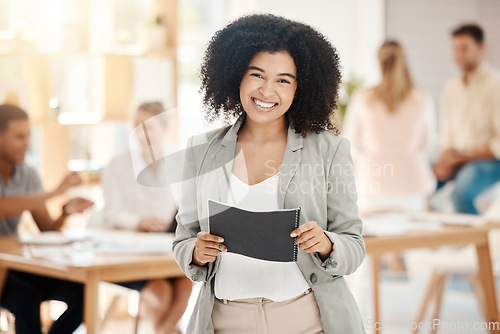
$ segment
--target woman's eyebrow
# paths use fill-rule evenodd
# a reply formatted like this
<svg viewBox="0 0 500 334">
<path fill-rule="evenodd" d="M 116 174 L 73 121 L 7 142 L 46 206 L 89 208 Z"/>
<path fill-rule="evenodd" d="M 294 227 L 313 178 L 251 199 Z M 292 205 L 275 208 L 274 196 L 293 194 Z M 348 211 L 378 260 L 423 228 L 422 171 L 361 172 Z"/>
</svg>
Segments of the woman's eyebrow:
<svg viewBox="0 0 500 334">
<path fill-rule="evenodd" d="M 249 65 L 248 70 L 255 70 L 259 71 L 263 73 L 265 73 L 266 72 L 262 69 L 256 66 L 250 66 Z M 281 73 L 277 75 L 282 76 L 286 76 L 290 77 L 294 79 L 296 79 L 295 75 L 288 73 Z"/>
<path fill-rule="evenodd" d="M 293 74 L 287 73 L 280 73 L 279 76 L 287 76 L 293 78 L 291 79 L 296 79 L 296 78 Z"/>
<path fill-rule="evenodd" d="M 266 72 L 262 69 L 256 66 L 250 66 L 249 65 L 248 70 L 255 70 L 259 71 L 263 73 L 264 73 Z"/>
</svg>

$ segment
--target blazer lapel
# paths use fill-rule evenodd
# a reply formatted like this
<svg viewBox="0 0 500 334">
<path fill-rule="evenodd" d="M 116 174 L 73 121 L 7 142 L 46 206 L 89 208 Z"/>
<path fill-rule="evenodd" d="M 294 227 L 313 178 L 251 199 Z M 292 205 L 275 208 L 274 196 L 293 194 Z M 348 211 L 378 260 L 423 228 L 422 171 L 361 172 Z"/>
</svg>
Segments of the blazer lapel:
<svg viewBox="0 0 500 334">
<path fill-rule="evenodd" d="M 285 209 L 285 196 L 287 192 L 292 178 L 295 174 L 298 168 L 298 166 L 301 160 L 301 150 L 303 146 L 303 139 L 301 135 L 295 133 L 291 126 L 289 126 L 287 137 L 287 143 L 282 162 L 280 169 L 279 183 L 278 192 L 278 204 L 280 205 L 280 209 Z"/>
<path fill-rule="evenodd" d="M 227 199 L 230 179 L 237 145 L 237 134 L 246 117 L 244 112 L 237 120 L 234 125 L 231 126 L 221 142 L 221 148 L 216 155 L 216 171 L 217 181 L 219 189 L 220 201 L 226 201 Z"/>
<path fill-rule="evenodd" d="M 220 201 L 226 201 L 228 195 L 229 181 L 229 177 L 231 174 L 234 158 L 236 144 L 229 144 L 228 146 L 224 146 L 216 155 L 217 171 L 217 180 L 219 188 Z"/>
</svg>

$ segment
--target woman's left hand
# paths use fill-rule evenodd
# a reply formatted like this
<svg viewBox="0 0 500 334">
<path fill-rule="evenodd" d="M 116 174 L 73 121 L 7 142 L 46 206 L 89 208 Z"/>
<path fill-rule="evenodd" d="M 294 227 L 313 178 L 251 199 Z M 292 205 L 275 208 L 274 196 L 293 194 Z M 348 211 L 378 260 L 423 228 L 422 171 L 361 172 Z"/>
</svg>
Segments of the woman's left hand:
<svg viewBox="0 0 500 334">
<path fill-rule="evenodd" d="M 333 245 L 329 237 L 327 237 L 322 228 L 318 225 L 316 221 L 310 221 L 295 229 L 290 235 L 292 237 L 297 237 L 295 241 L 301 249 L 308 253 L 318 252 L 322 260 L 325 260 L 330 254 L 332 250 Z"/>
</svg>

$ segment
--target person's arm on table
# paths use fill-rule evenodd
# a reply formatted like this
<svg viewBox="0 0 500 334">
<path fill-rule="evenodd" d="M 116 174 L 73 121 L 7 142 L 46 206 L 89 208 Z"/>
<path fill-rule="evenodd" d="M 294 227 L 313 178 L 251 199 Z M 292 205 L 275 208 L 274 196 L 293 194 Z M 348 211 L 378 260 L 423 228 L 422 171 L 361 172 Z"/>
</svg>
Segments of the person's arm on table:
<svg viewBox="0 0 500 334">
<path fill-rule="evenodd" d="M 58 218 L 54 220 L 49 214 L 45 205 L 40 208 L 35 209 L 30 211 L 38 227 L 42 232 L 47 231 L 54 231 L 59 230 L 62 226 L 66 218 L 70 215 L 74 213 L 80 213 L 89 207 L 93 205 L 93 202 L 86 199 L 80 198 L 74 198 L 67 202 L 62 208 L 62 213 Z"/>
<path fill-rule="evenodd" d="M 57 195 L 59 195 L 51 192 L 37 194 L 24 196 L 6 197 L 0 197 L 0 219 L 4 219 L 14 217 L 18 217 L 26 210 L 31 211 L 40 208 L 44 206 L 46 201 L 51 198 Z"/>
<path fill-rule="evenodd" d="M 69 188 L 78 185 L 82 182 L 80 177 L 75 171 L 67 175 L 55 190 L 48 192 L 42 192 L 35 194 L 26 195 L 22 196 L 0 197 L 0 219 L 20 216 L 25 210 L 34 211 L 44 208 L 47 200 L 51 198 L 64 193 Z"/>
</svg>

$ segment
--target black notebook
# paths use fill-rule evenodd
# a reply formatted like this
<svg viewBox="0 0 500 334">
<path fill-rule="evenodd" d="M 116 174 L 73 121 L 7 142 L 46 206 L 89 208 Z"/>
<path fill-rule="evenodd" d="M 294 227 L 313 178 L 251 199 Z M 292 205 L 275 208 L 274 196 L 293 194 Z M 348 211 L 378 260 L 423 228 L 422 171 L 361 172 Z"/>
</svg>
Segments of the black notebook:
<svg viewBox="0 0 500 334">
<path fill-rule="evenodd" d="M 249 211 L 235 207 L 216 201 L 208 199 L 209 215 L 209 233 L 225 238 L 223 244 L 226 245 L 229 252 L 235 253 L 262 260 L 282 262 L 297 262 L 297 257 L 298 247 L 295 243 L 295 238 L 290 237 L 290 233 L 299 226 L 300 212 L 300 208 L 261 212 Z"/>
</svg>

